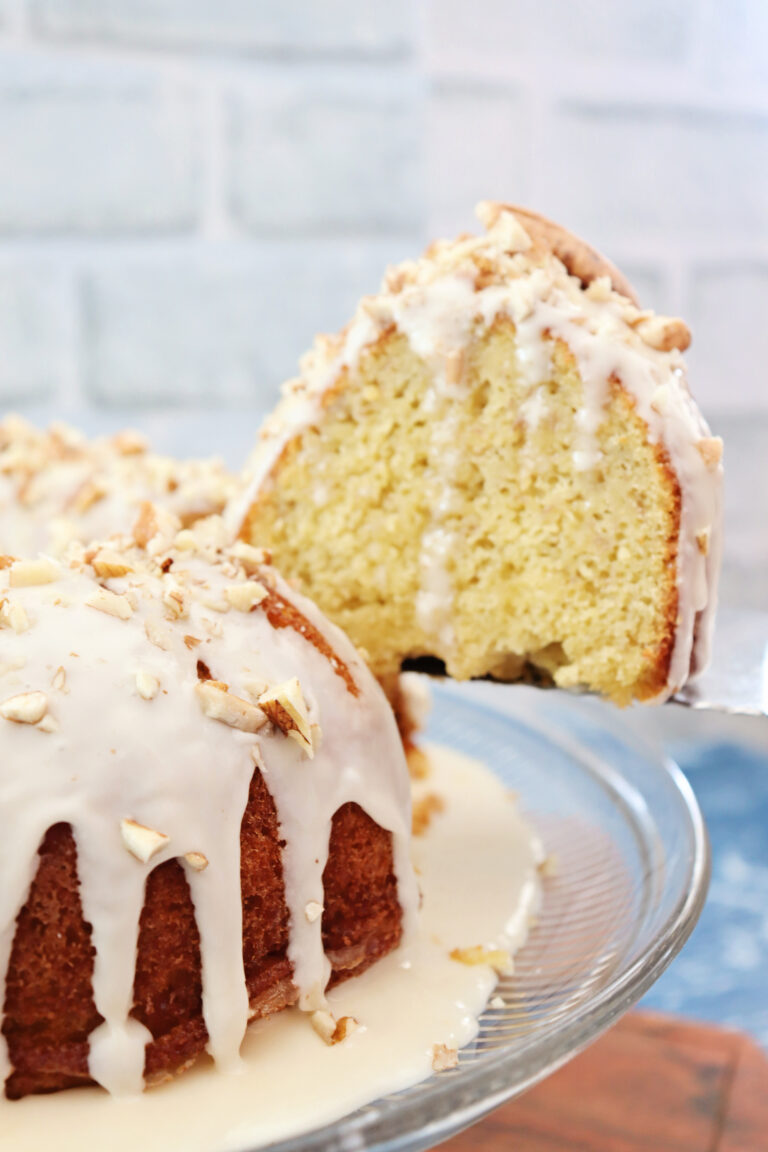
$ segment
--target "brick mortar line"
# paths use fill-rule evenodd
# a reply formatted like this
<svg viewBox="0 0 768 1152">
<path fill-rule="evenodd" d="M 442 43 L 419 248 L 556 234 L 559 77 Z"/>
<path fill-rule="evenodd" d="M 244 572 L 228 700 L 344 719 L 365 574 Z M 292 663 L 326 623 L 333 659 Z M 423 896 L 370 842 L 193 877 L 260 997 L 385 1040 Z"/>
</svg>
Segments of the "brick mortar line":
<svg viewBox="0 0 768 1152">
<path fill-rule="evenodd" d="M 415 220 L 413 229 L 394 229 L 388 232 L 363 230 L 340 234 L 328 232 L 260 235 L 250 233 L 211 237 L 200 232 L 182 236 L 172 233 L 149 236 L 143 233 L 96 237 L 71 235 L 60 237 L 0 235 L 0 267 L 12 266 L 27 259 L 74 264 L 82 261 L 96 266 L 115 261 L 143 264 L 155 259 L 236 255 L 251 258 L 263 252 L 306 248 L 310 257 L 313 250 L 331 249 L 338 244 L 378 246 L 391 240 L 413 248 L 412 256 L 419 255 L 418 245 L 437 238 L 429 227 Z M 629 263 L 654 267 L 669 260 L 670 252 L 687 267 L 702 266 L 759 269 L 768 263 L 768 236 L 758 245 L 742 234 L 723 244 L 697 243 L 697 236 L 666 238 L 660 235 L 622 240 L 610 246 L 610 256 L 617 264 Z M 590 243 L 594 238 L 588 235 L 584 238 Z M 467 204 L 468 212 L 475 206 Z"/>
<path fill-rule="evenodd" d="M 715 94 L 707 87 L 705 76 L 693 88 L 687 75 L 676 83 L 660 84 L 658 75 L 647 74 L 644 78 L 647 83 L 639 87 L 626 79 L 630 71 L 597 81 L 593 80 L 594 73 L 560 74 L 545 86 L 540 79 L 524 70 L 518 71 L 511 70 L 506 77 L 485 76 L 456 71 L 427 71 L 428 92 L 433 98 L 445 93 L 518 98 L 529 92 L 536 92 L 559 112 L 581 108 L 606 113 L 639 112 L 675 114 L 690 112 L 702 112 L 714 116 L 737 116 L 762 118 L 768 114 L 768 83 L 754 85 L 750 93 L 721 91 Z"/>
<path fill-rule="evenodd" d="M 156 67 L 172 64 L 191 68 L 202 67 L 240 70 L 247 73 L 255 63 L 296 70 L 297 75 L 309 65 L 319 68 L 335 69 L 342 66 L 371 68 L 376 71 L 413 67 L 419 56 L 413 44 L 407 50 L 377 53 L 353 48 L 336 51 L 315 48 L 297 49 L 271 47 L 238 49 L 221 47 L 205 48 L 160 43 L 156 45 L 146 43 L 84 35 L 72 37 L 41 33 L 28 21 L 25 9 L 20 4 L 18 26 L 0 27 L 0 47 L 22 48 L 31 56 L 102 58 L 107 60 L 119 57 L 133 63 Z"/>
</svg>

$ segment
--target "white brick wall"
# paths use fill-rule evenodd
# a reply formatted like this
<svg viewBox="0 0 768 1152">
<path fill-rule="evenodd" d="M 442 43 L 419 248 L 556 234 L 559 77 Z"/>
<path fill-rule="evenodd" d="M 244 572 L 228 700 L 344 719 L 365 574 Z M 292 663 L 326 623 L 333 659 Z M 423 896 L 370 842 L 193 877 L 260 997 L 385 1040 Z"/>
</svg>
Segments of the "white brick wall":
<svg viewBox="0 0 768 1152">
<path fill-rule="evenodd" d="M 739 230 L 768 236 L 768 116 L 710 112 L 688 108 L 661 108 L 645 105 L 613 105 L 578 104 L 556 106 L 550 139 L 550 186 L 543 208 L 558 218 L 571 218 L 606 244 L 620 245 L 631 221 L 633 230 L 651 238 L 690 237 L 703 244 L 731 227 L 735 194 L 738 198 Z"/>
<path fill-rule="evenodd" d="M 42 35 L 64 39 L 91 39 L 107 42 L 210 51 L 271 53 L 297 55 L 321 52 L 379 57 L 404 55 L 412 51 L 415 7 L 409 0 L 390 0 L 374 3 L 358 0 L 301 0 L 287 2 L 260 0 L 131 0 L 31 0 L 31 25 Z"/>
<path fill-rule="evenodd" d="M 407 73 L 399 74 L 389 70 L 384 75 L 353 72 L 350 77 L 327 73 L 269 78 L 245 94 L 234 94 L 228 105 L 230 204 L 234 220 L 245 228 L 261 234 L 304 232 L 350 233 L 392 231 L 418 228 L 422 195 L 420 152 L 423 136 L 418 89 Z"/>
<path fill-rule="evenodd" d="M 137 70 L 72 68 L 38 68 L 35 61 L 22 68 L 18 58 L 10 62 L 0 55 L 0 155 L 3 177 L 0 181 L 0 234 L 56 233 L 66 235 L 191 231 L 199 220 L 199 143 L 196 126 L 199 119 L 193 94 L 181 86 L 148 76 Z"/>
<path fill-rule="evenodd" d="M 523 202 L 559 220 L 607 252 L 633 279 L 642 299 L 658 309 L 684 315 L 694 332 L 690 361 L 693 389 L 706 412 L 768 410 L 764 339 L 755 327 L 766 297 L 759 268 L 768 267 L 768 7 L 763 0 L 650 0 L 640 4 L 577 0 L 427 0 L 425 64 L 433 80 L 430 103 L 432 145 L 428 150 L 428 230 L 453 231 L 470 226 L 469 194 L 479 187 L 506 184 L 505 199 Z M 449 150 L 452 126 L 459 128 L 457 148 Z"/>
<path fill-rule="evenodd" d="M 530 164 L 529 160 L 530 132 L 522 93 L 469 81 L 443 84 L 439 79 L 432 87 L 428 107 L 426 146 L 430 235 L 449 235 L 474 227 L 473 207 L 481 199 L 514 199 L 520 203 L 532 202 L 529 193 Z"/>
<path fill-rule="evenodd" d="M 730 408 L 748 410 L 753 406 L 749 390 L 744 387 L 755 379 L 756 367 L 760 374 L 757 378 L 763 391 L 768 388 L 768 259 L 762 263 L 715 264 L 697 266 L 692 271 L 691 311 L 697 318 L 696 340 L 691 352 L 691 365 L 694 379 L 700 374 L 717 380 L 723 392 L 734 397 Z"/>
<path fill-rule="evenodd" d="M 74 291 L 70 276 L 51 261 L 11 260 L 0 265 L 0 393 L 5 403 L 15 405 L 67 397 L 76 376 L 76 336 Z"/>
<path fill-rule="evenodd" d="M 554 62 L 559 68 L 564 60 L 602 69 L 608 61 L 624 64 L 632 62 L 680 64 L 695 33 L 698 0 L 643 0 L 642 4 L 626 0 L 470 0 L 428 0 L 428 59 L 431 67 L 439 71 L 472 72 L 507 78 L 533 59 Z"/>
<path fill-rule="evenodd" d="M 705 38 L 705 65 L 709 81 L 721 91 L 735 89 L 749 95 L 757 86 L 761 87 L 768 82 L 768 53 L 765 48 L 768 41 L 768 7 L 763 0 L 728 0 L 728 2 L 712 3 L 708 12 L 709 35 Z"/>
<path fill-rule="evenodd" d="M 426 236 L 472 229 L 474 202 L 488 196 L 527 203 L 581 232 L 623 266 L 647 303 L 688 318 L 695 335 L 690 367 L 695 391 L 707 411 L 768 409 L 764 372 L 768 265 L 768 6 L 764 0 L 449 0 L 283 0 L 0 0 L 0 405 L 64 407 L 74 414 L 136 406 L 268 404 L 316 329 L 341 325 L 358 295 L 376 285 L 387 261 L 417 252 Z"/>
<path fill-rule="evenodd" d="M 226 244 L 201 248 L 194 252 L 170 251 L 164 255 L 133 253 L 90 270 L 84 281 L 87 397 L 96 404 L 157 407 L 184 398 L 185 404 L 231 405 L 263 404 L 279 382 L 295 374 L 297 361 L 317 331 L 338 329 L 346 321 L 361 291 L 373 291 L 379 283 L 381 268 L 408 253 L 416 239 L 412 236 L 379 241 L 325 240 Z"/>
</svg>

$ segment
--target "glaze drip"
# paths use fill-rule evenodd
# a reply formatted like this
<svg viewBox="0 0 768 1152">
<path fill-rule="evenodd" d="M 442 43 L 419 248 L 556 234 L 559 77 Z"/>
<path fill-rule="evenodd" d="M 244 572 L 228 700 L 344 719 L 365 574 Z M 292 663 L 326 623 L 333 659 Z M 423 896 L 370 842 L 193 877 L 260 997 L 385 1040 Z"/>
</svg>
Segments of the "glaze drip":
<svg viewBox="0 0 768 1152">
<path fill-rule="evenodd" d="M 330 968 L 322 947 L 321 920 L 308 921 L 306 905 L 323 899 L 322 875 L 335 811 L 354 800 L 393 838 L 394 866 L 406 935 L 416 922 L 417 892 L 409 857 L 410 799 L 408 772 L 394 718 L 378 686 L 347 639 L 280 579 L 264 556 L 242 544 L 227 549 L 221 524 L 212 518 L 191 532 L 166 515 L 144 551 L 123 538 L 88 547 L 72 546 L 48 583 L 40 584 L 37 561 L 17 561 L 0 570 L 0 708 L 2 836 L 0 840 L 0 968 L 5 978 L 16 918 L 32 882 L 40 840 L 51 825 L 67 821 L 75 832 L 83 916 L 92 925 L 95 960 L 92 983 L 95 1007 L 105 1020 L 90 1036 L 89 1071 L 96 1081 L 117 1095 L 141 1091 L 148 1030 L 131 1017 L 137 936 L 147 876 L 159 863 L 183 860 L 200 936 L 203 1006 L 209 1052 L 221 1068 L 236 1066 L 250 1011 L 244 979 L 240 882 L 240 830 L 253 772 L 258 766 L 277 806 L 294 979 L 303 1007 L 322 1006 Z M 285 725 L 270 722 L 257 700 L 269 690 L 289 707 L 288 686 L 297 678 L 311 738 L 312 757 Z M 286 603 L 305 625 L 306 637 L 293 626 L 273 627 L 263 606 L 272 597 Z M 18 632 L 7 622 L 10 604 L 23 609 L 26 626 Z M 3 1079 L 10 1070 L 5 1044 L 0 1059 Z M 325 652 L 307 637 L 322 636 Z M 200 662 L 212 679 L 200 680 Z"/>
</svg>

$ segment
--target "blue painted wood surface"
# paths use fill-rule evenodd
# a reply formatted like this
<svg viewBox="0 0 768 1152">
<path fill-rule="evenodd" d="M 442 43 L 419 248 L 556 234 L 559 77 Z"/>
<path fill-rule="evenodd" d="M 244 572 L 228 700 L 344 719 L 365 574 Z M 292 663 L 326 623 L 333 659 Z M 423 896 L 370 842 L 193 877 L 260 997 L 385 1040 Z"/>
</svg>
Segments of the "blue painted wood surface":
<svg viewBox="0 0 768 1152">
<path fill-rule="evenodd" d="M 643 1006 L 745 1029 L 768 1050 L 768 755 L 739 743 L 676 744 L 670 749 L 691 782 L 707 822 L 712 848 L 712 879 L 708 900 L 699 922 L 685 948 L 643 1000 Z"/>
</svg>

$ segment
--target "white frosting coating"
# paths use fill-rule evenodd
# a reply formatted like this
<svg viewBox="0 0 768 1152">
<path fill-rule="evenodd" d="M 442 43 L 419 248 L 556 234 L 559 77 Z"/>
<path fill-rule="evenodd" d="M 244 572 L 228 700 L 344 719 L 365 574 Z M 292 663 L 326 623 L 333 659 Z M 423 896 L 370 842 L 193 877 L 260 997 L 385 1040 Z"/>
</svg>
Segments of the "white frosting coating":
<svg viewBox="0 0 768 1152">
<path fill-rule="evenodd" d="M 584 404 L 576 419 L 581 436 L 574 450 L 574 468 L 587 471 L 600 462 L 597 436 L 613 379 L 630 395 L 652 441 L 662 447 L 680 488 L 681 508 L 677 563 L 678 613 L 675 640 L 662 700 L 679 689 L 708 659 L 721 549 L 722 489 L 721 444 L 711 434 L 689 392 L 682 354 L 664 338 L 681 323 L 641 311 L 626 297 L 613 290 L 609 279 L 601 276 L 585 288 L 550 251 L 534 244 L 513 212 L 482 204 L 477 212 L 489 226 L 485 236 L 435 244 L 421 260 L 390 269 L 379 296 L 363 299 L 352 321 L 336 340 L 321 337 L 301 364 L 301 377 L 286 383 L 281 404 L 265 424 L 247 469 L 247 487 L 233 502 L 227 514 L 231 530 L 238 531 L 260 490 L 269 487 L 271 474 L 287 444 L 321 416 L 323 396 L 344 368 L 353 373 L 362 351 L 394 324 L 430 368 L 435 399 L 461 394 L 463 353 L 472 337 L 501 317 L 510 318 L 516 329 L 517 367 L 529 389 L 521 411 L 534 425 L 542 418 L 546 402 L 538 386 L 547 380 L 554 339 L 564 341 L 575 358 L 583 385 Z M 421 622 L 439 643 L 447 642 L 452 603 L 451 581 L 444 562 L 453 543 L 445 522 L 456 461 L 450 450 L 452 430 L 450 415 L 435 424 L 430 464 L 433 486 L 441 498 L 433 503 L 433 520 L 422 541 L 422 587 L 418 606 Z"/>
<path fill-rule="evenodd" d="M 89 1069 L 95 1080 L 117 1095 L 141 1090 L 147 1030 L 131 1017 L 138 925 L 148 873 L 163 861 L 197 852 L 208 861 L 202 871 L 185 862 L 200 936 L 204 1018 L 209 1036 L 208 1049 L 221 1066 L 235 1065 L 250 1011 L 244 982 L 240 880 L 240 827 L 255 763 L 274 799 L 284 842 L 283 865 L 294 981 L 306 1007 L 322 1004 L 330 968 L 323 951 L 320 916 L 310 923 L 304 910 L 310 901 L 324 902 L 322 881 L 333 813 L 352 800 L 393 835 L 394 864 L 406 935 L 414 925 L 418 896 L 409 857 L 410 797 L 408 772 L 393 715 L 377 684 L 347 638 L 250 551 L 221 549 L 222 526 L 213 519 L 175 537 L 154 536 L 145 552 L 116 538 L 100 551 L 72 546 L 51 582 L 27 584 L 29 563 L 17 563 L 0 571 L 0 811 L 3 823 L 0 838 L 0 1005 L 16 919 L 36 869 L 38 847 L 49 826 L 69 821 L 75 835 L 84 919 L 93 926 L 95 1004 L 105 1021 L 91 1036 Z M 252 611 L 238 611 L 243 586 L 259 600 L 259 586 L 295 606 L 332 649 L 336 663 L 292 627 L 273 627 L 258 602 Z M 298 677 L 299 720 L 308 726 L 310 750 L 267 719 L 256 700 Z M 202 696 L 198 659 L 208 666 L 213 703 Z M 26 627 L 18 632 L 9 624 L 10 605 L 24 609 Z M 110 578 L 102 573 L 121 559 L 132 571 Z M 0 1072 L 4 1080 L 10 1066 L 3 1047 Z M 159 559 L 174 560 L 165 574 Z"/>
<path fill-rule="evenodd" d="M 439 795 L 445 807 L 411 845 L 424 896 L 419 925 L 411 940 L 356 979 L 337 985 L 328 996 L 335 1017 L 353 1016 L 361 1026 L 341 1044 L 325 1046 L 295 1008 L 276 1014 L 250 1028 L 242 1049 L 242 1075 L 219 1075 L 204 1063 L 138 1097 L 111 1098 L 93 1088 L 10 1101 L 0 1098 L 0 1124 L 6 1146 L 17 1152 L 40 1152 L 56 1133 L 56 1152 L 164 1152 L 181 1147 L 187 1152 L 229 1152 L 273 1146 L 277 1141 L 316 1129 L 373 1100 L 417 1083 L 432 1074 L 435 1044 L 460 1049 L 477 1035 L 477 1019 L 497 981 L 488 963 L 469 966 L 450 958 L 451 949 L 482 946 L 514 952 L 525 942 L 531 919 L 539 907 L 541 844 L 518 812 L 505 784 L 482 765 L 448 749 L 429 746 L 430 778 L 416 786 L 416 802 L 426 793 Z"/>
<path fill-rule="evenodd" d="M 151 452 L 142 437 L 130 431 L 112 437 L 89 440 L 71 426 L 56 423 L 43 432 L 16 415 L 0 420 L 0 553 L 35 555 L 40 551 L 59 556 L 73 539 L 85 542 L 130 529 L 142 501 L 158 501 L 187 524 L 207 515 L 220 513 L 236 491 L 236 480 L 217 459 L 180 461 Z"/>
</svg>

